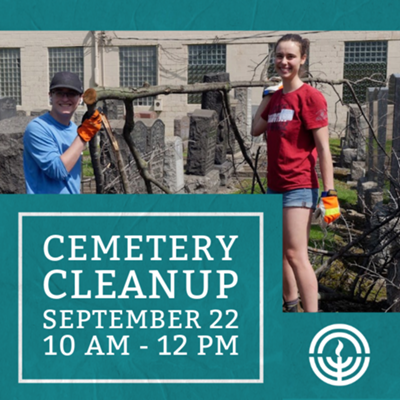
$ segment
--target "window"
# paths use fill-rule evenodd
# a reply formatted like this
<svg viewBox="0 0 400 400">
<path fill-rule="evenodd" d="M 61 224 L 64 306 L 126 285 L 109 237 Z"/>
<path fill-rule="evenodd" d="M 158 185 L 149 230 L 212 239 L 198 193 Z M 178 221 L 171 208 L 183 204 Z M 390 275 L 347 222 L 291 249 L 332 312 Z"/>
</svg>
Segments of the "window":
<svg viewBox="0 0 400 400">
<path fill-rule="evenodd" d="M 20 67 L 20 49 L 10 49 L 0 49 L 0 95 L 4 97 L 10 97 L 16 100 L 16 103 L 20 105 L 21 103 L 21 90 Z"/>
<path fill-rule="evenodd" d="M 69 71 L 78 75 L 82 82 L 84 82 L 84 60 L 83 47 L 64 47 L 60 48 L 49 48 L 49 83 L 56 72 Z"/>
<path fill-rule="evenodd" d="M 157 85 L 157 46 L 132 46 L 130 47 L 119 47 L 120 77 L 120 87 L 142 87 L 146 81 L 149 85 Z M 153 105 L 154 97 L 146 97 L 135 100 L 133 104 L 136 105 Z"/>
<path fill-rule="evenodd" d="M 344 79 L 355 81 L 374 75 L 373 79 L 383 82 L 381 84 L 374 82 L 365 81 L 353 86 L 356 94 L 360 102 L 365 102 L 366 98 L 366 88 L 373 87 L 383 86 L 387 73 L 387 41 L 380 41 L 366 42 L 345 42 L 344 72 Z M 347 104 L 355 102 L 348 87 L 344 84 L 343 91 L 343 101 Z"/>
<path fill-rule="evenodd" d="M 204 75 L 208 73 L 226 72 L 226 45 L 220 44 L 213 44 L 209 45 L 188 45 L 188 84 L 198 83 L 202 83 Z M 188 104 L 196 104 L 201 103 L 201 93 L 197 94 L 188 94 Z"/>
<path fill-rule="evenodd" d="M 277 72 L 276 74 L 274 63 L 275 59 L 274 48 L 275 50 L 275 43 L 268 43 L 268 61 L 267 59 L 268 64 L 267 75 L 268 79 L 269 79 L 274 76 L 277 76 Z"/>
</svg>

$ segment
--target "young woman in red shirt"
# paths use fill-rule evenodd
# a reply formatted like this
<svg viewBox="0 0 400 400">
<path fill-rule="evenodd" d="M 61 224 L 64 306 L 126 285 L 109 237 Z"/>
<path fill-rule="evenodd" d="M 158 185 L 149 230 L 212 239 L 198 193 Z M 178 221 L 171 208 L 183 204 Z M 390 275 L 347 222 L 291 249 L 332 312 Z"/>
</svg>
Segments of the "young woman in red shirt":
<svg viewBox="0 0 400 400">
<path fill-rule="evenodd" d="M 318 283 L 308 257 L 308 242 L 312 213 L 317 207 L 319 185 L 315 169 L 316 161 L 318 155 L 324 190 L 322 198 L 328 199 L 325 220 L 330 222 L 340 216 L 336 193 L 334 190 L 333 167 L 330 149 L 326 100 L 319 91 L 301 80 L 301 70 L 306 61 L 309 41 L 296 34 L 288 34 L 279 39 L 275 47 L 275 70 L 282 80 L 283 88 L 265 96 L 258 109 L 253 122 L 252 135 L 258 136 L 266 132 L 268 163 L 267 172 L 268 194 L 282 194 L 283 198 L 283 297 L 288 311 L 297 312 L 298 298 L 299 293 L 305 312 L 318 312 Z"/>
</svg>

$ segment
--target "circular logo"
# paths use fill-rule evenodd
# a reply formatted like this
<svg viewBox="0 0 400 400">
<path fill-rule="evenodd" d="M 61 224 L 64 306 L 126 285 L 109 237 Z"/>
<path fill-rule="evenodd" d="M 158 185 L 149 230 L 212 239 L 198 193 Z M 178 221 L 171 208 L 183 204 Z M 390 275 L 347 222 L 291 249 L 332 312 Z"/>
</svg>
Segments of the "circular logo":
<svg viewBox="0 0 400 400">
<path fill-rule="evenodd" d="M 335 386 L 344 386 L 349 385 L 357 381 L 366 371 L 369 365 L 370 357 L 369 358 L 370 350 L 369 345 L 363 334 L 353 327 L 345 324 L 334 324 L 324 328 L 316 334 L 311 343 L 309 353 L 309 360 L 312 369 L 319 379 L 328 384 Z"/>
</svg>

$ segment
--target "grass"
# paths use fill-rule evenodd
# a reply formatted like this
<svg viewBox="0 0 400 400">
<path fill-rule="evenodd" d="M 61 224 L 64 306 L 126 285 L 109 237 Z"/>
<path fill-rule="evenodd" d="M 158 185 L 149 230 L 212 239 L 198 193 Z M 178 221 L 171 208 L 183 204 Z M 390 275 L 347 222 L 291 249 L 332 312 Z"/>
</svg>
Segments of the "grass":
<svg viewBox="0 0 400 400">
<path fill-rule="evenodd" d="M 241 180 L 241 188 L 236 191 L 232 194 L 251 194 L 252 180 L 253 179 L 243 179 L 245 180 Z M 255 194 L 262 194 L 262 192 L 256 180 L 255 184 L 254 193 Z M 261 181 L 265 190 L 266 190 L 267 186 L 267 182 L 266 178 L 261 178 Z"/>
<path fill-rule="evenodd" d="M 84 150 L 82 156 L 82 173 L 83 177 L 93 177 L 94 175 L 93 169 L 91 161 L 90 154 L 89 150 Z"/>
<path fill-rule="evenodd" d="M 331 152 L 333 157 L 339 157 L 341 152 L 340 139 L 331 139 L 333 138 L 329 139 L 330 147 Z"/>
<path fill-rule="evenodd" d="M 338 243 L 342 243 L 343 239 L 340 236 L 329 230 L 323 231 L 319 225 L 312 225 L 311 227 L 309 241 L 308 246 L 315 248 L 322 248 L 328 251 L 334 251 L 337 249 Z"/>
</svg>

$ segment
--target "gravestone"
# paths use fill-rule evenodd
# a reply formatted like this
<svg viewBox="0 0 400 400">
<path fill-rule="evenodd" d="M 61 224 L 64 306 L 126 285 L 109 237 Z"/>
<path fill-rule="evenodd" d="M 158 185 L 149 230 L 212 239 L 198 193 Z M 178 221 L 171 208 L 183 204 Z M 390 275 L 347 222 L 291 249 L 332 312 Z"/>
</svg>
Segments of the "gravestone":
<svg viewBox="0 0 400 400">
<path fill-rule="evenodd" d="M 29 116 L 19 117 L 8 118 L 0 121 L 0 194 L 22 194 L 26 192 L 25 187 L 25 181 L 23 169 L 23 137 L 26 127 L 33 117 Z"/>
<path fill-rule="evenodd" d="M 183 191 L 184 185 L 183 159 L 182 146 L 182 139 L 179 137 L 173 136 L 175 137 L 166 137 L 166 145 L 164 161 L 164 184 L 169 188 L 172 193 L 178 193 Z"/>
<path fill-rule="evenodd" d="M 174 122 L 174 136 L 180 137 L 182 140 L 183 147 L 183 151 L 187 151 L 188 145 L 189 136 L 190 118 L 187 116 L 183 116 L 185 117 L 175 119 Z"/>
<path fill-rule="evenodd" d="M 228 130 L 227 141 L 227 154 L 234 154 L 239 150 L 239 146 L 236 140 L 235 135 L 232 128 Z M 231 99 L 230 102 L 231 114 L 236 124 L 238 127 L 237 110 L 239 105 L 237 100 L 235 99 Z M 241 134 L 242 138 L 244 137 Z"/>
<path fill-rule="evenodd" d="M 31 111 L 30 114 L 33 117 L 37 117 L 45 114 L 50 111 L 47 109 L 35 109 Z M 75 118 L 75 115 L 74 116 Z"/>
<path fill-rule="evenodd" d="M 151 147 L 148 144 L 148 129 L 144 122 L 142 121 L 136 121 L 131 136 L 134 142 L 136 147 L 139 151 L 141 154 L 143 158 Z"/>
<path fill-rule="evenodd" d="M 242 138 L 247 142 L 251 142 L 252 140 L 250 131 L 252 118 L 250 97 L 249 92 L 250 94 L 249 88 L 235 88 L 235 99 L 237 100 L 237 104 L 235 112 L 235 119 L 237 126 Z"/>
<path fill-rule="evenodd" d="M 149 172 L 158 182 L 163 183 L 165 148 L 165 124 L 160 120 L 145 120 L 141 121 L 136 121 L 131 137 L 141 157 L 144 161 L 148 162 Z M 109 120 L 118 143 L 123 163 L 126 167 L 126 172 L 129 183 L 131 193 L 147 193 L 145 183 L 139 172 L 132 154 L 123 136 L 123 128 L 126 121 L 120 120 Z M 123 191 L 119 178 L 119 173 L 116 167 L 117 163 L 113 152 L 106 137 L 106 133 L 102 129 L 101 133 L 103 153 L 102 166 L 106 169 L 105 178 L 105 186 L 113 193 Z M 164 193 L 157 187 L 152 184 L 153 193 Z M 116 189 L 112 189 L 112 185 L 115 185 Z"/>
<path fill-rule="evenodd" d="M 377 181 L 379 188 L 382 188 L 384 184 L 385 174 L 385 164 L 386 154 L 385 150 L 386 144 L 387 124 L 388 104 L 388 88 L 384 87 L 379 88 L 377 93 L 378 109 L 378 138 L 379 144 L 377 147 Z"/>
<path fill-rule="evenodd" d="M 103 111 L 109 120 L 113 120 L 124 119 L 125 112 L 124 103 L 122 100 L 110 99 L 103 101 Z"/>
<path fill-rule="evenodd" d="M 149 120 L 148 135 L 150 147 L 146 158 L 146 162 L 149 158 L 149 166 L 150 172 L 155 179 L 161 183 L 163 182 L 164 167 L 165 149 L 165 124 L 159 119 L 155 120 Z M 164 192 L 153 184 L 153 193 L 162 193 Z"/>
<path fill-rule="evenodd" d="M 227 119 L 225 118 L 222 94 L 218 91 L 210 91 L 202 93 L 202 109 L 207 110 L 214 110 L 217 114 L 219 123 L 216 137 L 215 160 L 215 164 L 222 164 L 226 161 L 227 147 L 227 137 L 229 129 Z M 204 75 L 203 83 L 222 82 L 229 82 L 229 73 L 223 72 L 213 73 Z"/>
<path fill-rule="evenodd" d="M 165 149 L 165 124 L 159 119 L 155 120 L 152 120 L 152 123 L 150 127 L 150 140 L 151 150 L 153 151 L 158 148 L 162 150 Z"/>
<path fill-rule="evenodd" d="M 399 166 L 400 154 L 400 74 L 391 74 L 389 82 L 389 93 L 388 97 L 390 102 L 394 104 L 393 117 L 393 127 L 392 148 L 391 161 L 390 172 L 392 177 L 395 182 L 400 182 L 400 170 Z M 400 194 L 393 182 L 391 182 L 390 187 L 390 191 L 393 197 L 397 198 Z"/>
<path fill-rule="evenodd" d="M 212 170 L 214 165 L 216 144 L 216 138 L 218 130 L 218 126 L 219 122 L 217 113 L 212 110 L 197 110 L 190 116 L 190 128 L 188 152 L 186 174 L 205 176 Z"/>
<path fill-rule="evenodd" d="M 73 119 L 74 123 L 78 126 L 81 125 L 83 116 L 86 112 L 86 110 L 76 110 L 74 114 Z"/>
<path fill-rule="evenodd" d="M 350 104 L 349 109 L 347 116 L 347 125 L 345 138 L 342 145 L 342 148 L 351 148 L 356 149 L 356 161 L 366 161 L 366 141 L 368 134 L 368 125 L 359 108 L 358 105 Z M 367 108 L 364 104 L 362 107 L 364 113 L 367 113 Z"/>
<path fill-rule="evenodd" d="M 12 98 L 8 97 L 0 97 L 0 120 L 8 119 L 9 118 L 16 117 L 17 115 L 16 104 L 16 100 Z"/>
<path fill-rule="evenodd" d="M 369 180 L 376 180 L 376 174 L 374 166 L 376 163 L 375 144 L 373 133 L 371 129 L 369 129 L 368 139 L 367 146 L 367 174 L 366 178 Z M 377 88 L 367 88 L 366 99 L 367 97 L 368 113 L 368 118 L 370 123 L 372 127 L 376 130 L 377 121 L 375 109 L 377 96 L 376 92 Z"/>
</svg>

